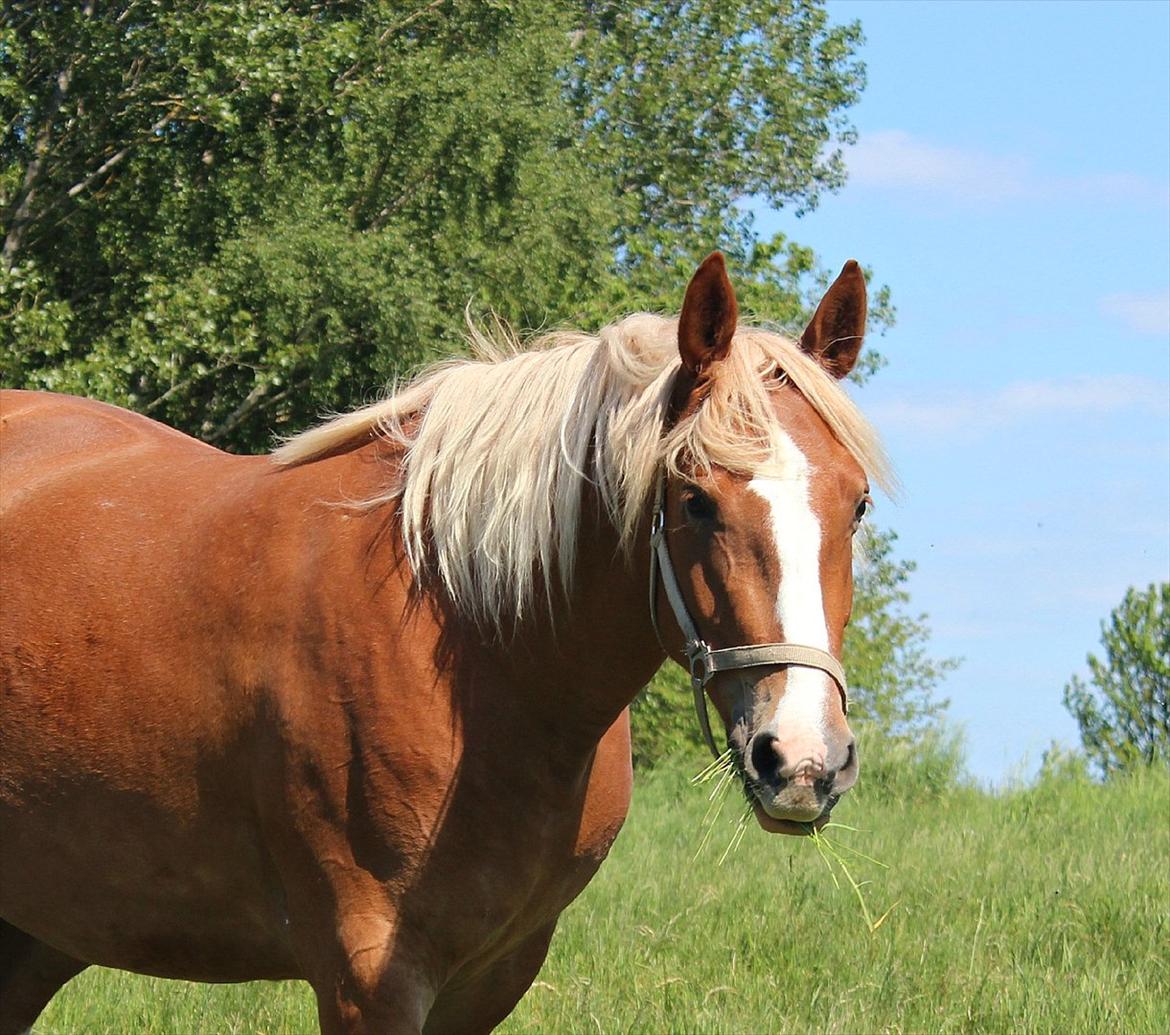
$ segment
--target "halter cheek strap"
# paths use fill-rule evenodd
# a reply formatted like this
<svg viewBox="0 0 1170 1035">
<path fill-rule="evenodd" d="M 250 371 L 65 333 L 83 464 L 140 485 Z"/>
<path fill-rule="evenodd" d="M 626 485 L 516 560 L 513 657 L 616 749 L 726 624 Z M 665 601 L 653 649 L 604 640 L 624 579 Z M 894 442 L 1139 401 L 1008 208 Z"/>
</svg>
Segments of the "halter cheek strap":
<svg viewBox="0 0 1170 1035">
<path fill-rule="evenodd" d="M 665 536 L 665 472 L 659 472 L 651 523 L 649 601 L 651 619 L 660 644 L 669 653 L 660 631 L 657 603 L 657 587 L 660 576 L 670 606 L 677 623 L 685 638 L 684 649 L 689 665 L 696 712 L 704 738 L 713 755 L 720 755 L 711 730 L 705 698 L 706 685 L 716 673 L 752 667 L 784 665 L 819 669 L 833 678 L 841 693 L 843 712 L 849 710 L 846 676 L 841 663 L 829 653 L 816 647 L 790 643 L 753 644 L 712 650 L 702 639 L 688 611 L 671 562 Z"/>
</svg>

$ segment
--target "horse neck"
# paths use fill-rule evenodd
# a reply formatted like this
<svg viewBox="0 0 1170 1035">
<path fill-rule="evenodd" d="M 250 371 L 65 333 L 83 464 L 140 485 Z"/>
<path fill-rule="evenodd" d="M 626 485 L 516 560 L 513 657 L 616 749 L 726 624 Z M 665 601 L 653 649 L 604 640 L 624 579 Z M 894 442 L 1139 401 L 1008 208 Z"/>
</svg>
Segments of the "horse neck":
<svg viewBox="0 0 1170 1035">
<path fill-rule="evenodd" d="M 545 729 L 556 729 L 567 743 L 588 754 L 662 662 L 664 655 L 652 628 L 647 599 L 649 571 L 648 518 L 636 536 L 634 550 L 622 551 L 617 533 L 592 486 L 585 487 L 574 579 L 568 596 L 554 592 L 553 614 L 541 608 L 542 598 L 517 630 L 505 627 L 498 636 L 487 635 L 469 619 L 456 613 L 437 586 L 422 591 L 430 606 L 423 606 L 444 630 L 440 652 L 446 655 L 454 682 L 492 681 L 491 697 L 507 709 Z M 349 499 L 369 498 L 381 491 L 386 451 L 372 442 L 343 455 L 288 472 L 306 478 L 308 498 L 335 498 L 339 491 Z M 362 567 L 398 567 L 407 563 L 399 534 L 384 534 L 397 526 L 397 519 L 382 511 L 371 520 L 348 522 L 368 529 L 346 545 Z"/>
<path fill-rule="evenodd" d="M 665 658 L 651 624 L 648 600 L 649 559 L 648 522 L 636 533 L 634 550 L 622 550 L 616 530 L 606 517 L 592 487 L 584 509 L 572 590 L 551 615 L 536 620 L 535 634 L 516 655 L 518 670 L 563 724 L 576 726 L 576 734 L 587 741 L 599 739 L 649 680 Z"/>
<path fill-rule="evenodd" d="M 491 681 L 493 707 L 503 707 L 514 717 L 510 735 L 526 730 L 525 736 L 556 737 L 561 761 L 570 766 L 587 765 L 598 743 L 665 658 L 651 625 L 647 597 L 649 570 L 647 525 L 636 541 L 646 545 L 646 550 L 622 551 L 616 530 L 605 516 L 592 488 L 588 488 L 581 521 L 573 586 L 567 595 L 554 591 L 551 611 L 540 595 L 529 615 L 515 628 L 505 623 L 498 636 L 489 635 L 441 604 L 463 673 L 471 682 Z"/>
</svg>

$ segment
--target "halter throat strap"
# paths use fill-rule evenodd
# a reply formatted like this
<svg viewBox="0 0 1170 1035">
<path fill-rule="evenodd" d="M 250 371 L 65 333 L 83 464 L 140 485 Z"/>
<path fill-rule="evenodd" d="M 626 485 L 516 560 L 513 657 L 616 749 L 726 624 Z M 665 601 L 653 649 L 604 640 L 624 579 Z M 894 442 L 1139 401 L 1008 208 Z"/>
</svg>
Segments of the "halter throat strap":
<svg viewBox="0 0 1170 1035">
<path fill-rule="evenodd" d="M 702 638 L 687 609 L 670 557 L 665 534 L 665 498 L 666 478 L 663 470 L 658 477 L 651 521 L 650 548 L 649 608 L 653 627 L 660 644 L 667 653 L 671 653 L 664 643 L 658 616 L 658 584 L 660 577 L 671 610 L 685 639 L 683 650 L 688 660 L 696 713 L 706 743 L 715 757 L 720 755 L 710 725 L 705 696 L 706 686 L 716 673 L 746 668 L 768 666 L 797 666 L 817 669 L 826 673 L 835 681 L 841 694 L 843 711 L 848 711 L 848 694 L 846 676 L 840 661 L 826 651 L 810 646 L 791 643 L 757 644 L 711 649 Z"/>
</svg>

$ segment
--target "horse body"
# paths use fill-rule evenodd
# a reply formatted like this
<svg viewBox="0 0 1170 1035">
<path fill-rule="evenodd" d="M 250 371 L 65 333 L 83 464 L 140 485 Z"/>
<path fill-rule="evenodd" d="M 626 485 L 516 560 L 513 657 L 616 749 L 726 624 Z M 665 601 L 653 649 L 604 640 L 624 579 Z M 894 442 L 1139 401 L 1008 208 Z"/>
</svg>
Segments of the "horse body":
<svg viewBox="0 0 1170 1035">
<path fill-rule="evenodd" d="M 542 350 L 442 367 L 385 401 L 302 434 L 270 458 L 229 456 L 137 415 L 80 399 L 15 392 L 0 396 L 0 590 L 0 1035 L 28 1027 L 62 983 L 91 963 L 198 981 L 301 978 L 312 984 L 324 1033 L 487 1031 L 510 1012 L 540 970 L 559 914 L 596 872 L 623 824 L 632 786 L 627 706 L 664 658 L 721 660 L 694 684 L 716 704 L 730 746 L 721 763 L 738 770 L 761 827 L 795 834 L 822 823 L 859 771 L 838 655 L 852 595 L 851 540 L 867 505 L 865 469 L 883 471 L 877 440 L 835 382 L 854 365 L 865 322 L 865 287 L 859 267 L 846 265 L 798 345 L 763 330 L 737 333 L 735 296 L 717 252 L 692 278 L 679 320 L 634 316 L 595 337 L 567 334 Z M 669 601 L 676 624 L 651 625 Z"/>
<path fill-rule="evenodd" d="M 581 685 L 599 675 L 597 658 L 575 658 L 575 636 L 564 630 L 555 639 L 555 660 L 530 647 L 517 653 L 461 629 L 454 635 L 432 601 L 414 599 L 392 513 L 343 509 L 322 502 L 367 493 L 386 461 L 375 442 L 312 465 L 278 471 L 266 459 L 230 457 L 119 409 L 65 397 L 5 393 L 3 643 L 19 645 L 4 662 L 4 728 L 26 731 L 5 741 L 0 803 L 0 910 L 11 924 L 77 960 L 165 976 L 217 981 L 301 977 L 331 991 L 361 980 L 351 962 L 378 976 L 403 969 L 433 997 L 540 938 L 600 865 L 624 818 L 630 787 L 628 726 L 623 701 L 654 671 L 656 650 L 608 652 L 602 689 Z M 622 606 L 603 589 L 607 609 Z"/>
</svg>

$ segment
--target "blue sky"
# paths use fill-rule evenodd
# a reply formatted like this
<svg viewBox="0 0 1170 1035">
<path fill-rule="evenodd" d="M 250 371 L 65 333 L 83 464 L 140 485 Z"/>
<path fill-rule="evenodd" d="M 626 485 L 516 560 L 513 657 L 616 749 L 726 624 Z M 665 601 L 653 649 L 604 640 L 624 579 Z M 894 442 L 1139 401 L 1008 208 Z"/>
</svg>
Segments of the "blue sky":
<svg viewBox="0 0 1170 1035">
<path fill-rule="evenodd" d="M 760 214 L 756 225 L 764 235 L 778 229 L 814 248 L 829 267 L 855 256 L 892 289 L 899 316 L 894 330 L 874 341 L 890 364 L 857 395 L 885 436 L 906 489 L 897 504 L 880 500 L 876 520 L 900 533 L 900 554 L 919 562 L 911 587 L 915 607 L 930 613 L 934 653 L 965 659 L 942 689 L 966 734 L 971 771 L 989 782 L 1032 771 L 1050 742 L 1077 743 L 1077 729 L 1061 703 L 1062 687 L 1099 645 L 1100 624 L 1129 586 L 1170 579 L 1170 4 L 1159 2 L 842 2 L 828 4 L 832 21 L 862 20 L 869 84 L 852 116 L 861 136 L 847 156 L 851 182 L 803 219 L 786 212 Z"/>
</svg>

